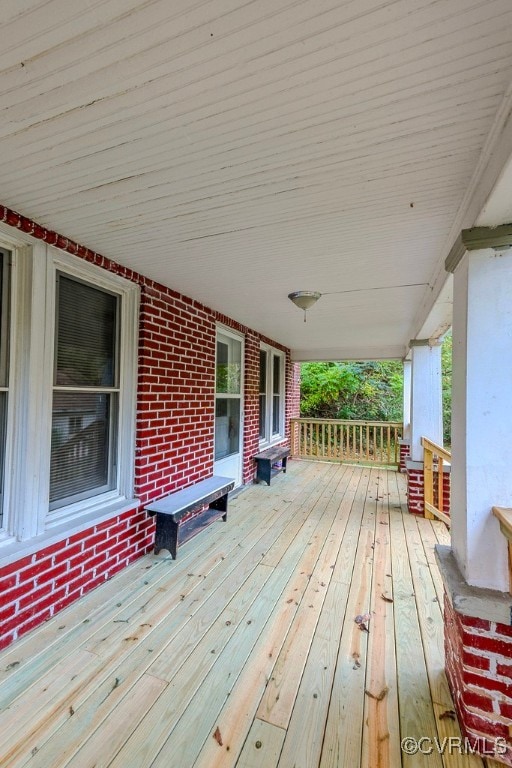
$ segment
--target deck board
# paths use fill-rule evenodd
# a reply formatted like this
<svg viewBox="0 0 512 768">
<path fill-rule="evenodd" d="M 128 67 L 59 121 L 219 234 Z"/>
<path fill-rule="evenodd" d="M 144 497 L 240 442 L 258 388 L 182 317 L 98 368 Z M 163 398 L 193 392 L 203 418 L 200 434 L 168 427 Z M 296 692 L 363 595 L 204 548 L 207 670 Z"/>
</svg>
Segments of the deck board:
<svg viewBox="0 0 512 768">
<path fill-rule="evenodd" d="M 401 738 L 428 739 L 433 745 L 437 730 L 429 685 L 419 620 L 417 612 L 415 588 L 412 578 L 404 527 L 405 516 L 393 510 L 389 518 L 393 543 L 392 567 L 395 620 L 397 676 L 400 704 Z M 402 755 L 402 763 L 405 768 L 421 766 L 432 768 L 442 768 L 442 757 L 435 750 L 430 754 Z"/>
<path fill-rule="evenodd" d="M 457 723 L 440 715 L 452 706 L 443 668 L 442 585 L 433 554 L 434 543 L 450 539 L 444 524 L 409 516 L 404 510 L 404 478 L 383 469 L 293 461 L 271 486 L 256 485 L 233 499 L 227 524 L 216 522 L 181 547 L 178 561 L 164 555 L 145 557 L 0 654 L 0 703 L 3 728 L 0 734 L 0 766 L 40 768 L 166 768 L 179 756 L 179 768 L 291 768 L 383 767 L 483 768 L 477 756 L 404 755 L 399 748 L 402 736 L 441 738 L 459 733 Z M 369 613 L 368 633 L 360 629 L 354 618 Z"/>
<path fill-rule="evenodd" d="M 391 545 L 389 515 L 389 507 L 393 490 L 393 482 L 388 482 L 388 473 L 380 472 L 377 477 L 377 501 L 371 605 L 371 620 L 369 624 L 365 710 L 363 724 L 363 743 L 362 764 L 390 768 L 400 763 L 400 735 L 395 650 L 394 610 L 391 565 Z"/>
<path fill-rule="evenodd" d="M 324 742 L 320 762 L 321 768 L 335 768 L 342 765 L 361 766 L 362 729 L 364 702 L 367 636 L 354 621 L 356 616 L 369 613 L 371 577 L 373 553 L 375 493 L 374 484 L 370 482 L 370 470 L 363 468 L 361 480 L 351 511 L 358 524 L 358 540 L 346 577 L 350 579 L 346 605 L 342 607 L 344 614 L 337 662 L 326 725 Z"/>
<path fill-rule="evenodd" d="M 445 716 L 453 707 L 444 668 L 443 617 L 440 603 L 437 595 L 430 565 L 425 554 L 424 543 L 420 532 L 428 521 L 410 517 L 404 518 L 404 523 L 419 620 L 425 658 L 438 734 L 440 744 L 446 738 L 455 737 L 460 739 L 461 733 L 457 722 Z M 462 765 L 474 768 L 479 765 L 479 759 L 469 755 L 464 757 L 460 755 L 457 750 L 445 750 L 442 755 L 444 768 L 461 768 Z"/>
<path fill-rule="evenodd" d="M 343 621 L 343 614 L 350 580 L 340 578 L 346 566 L 350 567 L 353 561 L 353 554 L 359 532 L 359 522 L 355 516 L 343 514 L 346 510 L 351 510 L 361 477 L 360 473 L 354 473 L 350 478 L 340 506 L 341 516 L 335 522 L 336 528 L 337 556 L 331 558 L 332 577 L 328 583 L 322 612 L 318 621 L 307 659 L 289 724 L 286 733 L 286 747 L 282 754 L 280 764 L 285 766 L 287 760 L 294 760 L 298 766 L 301 760 L 311 765 L 318 765 L 322 747 Z M 277 761 L 268 765 L 277 765 Z"/>
</svg>

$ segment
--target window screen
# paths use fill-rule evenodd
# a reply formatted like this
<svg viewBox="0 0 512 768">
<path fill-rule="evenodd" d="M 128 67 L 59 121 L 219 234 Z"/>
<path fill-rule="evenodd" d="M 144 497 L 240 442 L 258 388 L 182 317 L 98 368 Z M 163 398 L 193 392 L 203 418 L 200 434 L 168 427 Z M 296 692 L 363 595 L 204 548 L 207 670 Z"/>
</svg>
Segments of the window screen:
<svg viewBox="0 0 512 768">
<path fill-rule="evenodd" d="M 264 439 L 266 435 L 266 422 L 267 400 L 266 396 L 267 380 L 267 352 L 264 350 L 260 350 L 260 360 L 259 383 L 259 435 L 260 439 Z"/>
<path fill-rule="evenodd" d="M 9 330 L 10 326 L 9 317 L 10 312 L 9 289 L 9 255 L 7 251 L 0 250 L 0 529 L 3 525 L 3 510 L 6 430 L 9 376 L 8 364 L 9 356 Z"/>
<path fill-rule="evenodd" d="M 59 273 L 57 277 L 57 300 L 55 346 L 55 359 L 50 472 L 50 510 L 113 488 L 115 484 L 116 444 L 118 403 L 118 367 L 119 297 L 108 292 Z"/>
<path fill-rule="evenodd" d="M 277 356 L 273 356 L 273 395 L 272 418 L 272 434 L 275 435 L 280 433 L 280 423 L 281 409 L 280 405 L 281 399 L 281 358 Z"/>
</svg>

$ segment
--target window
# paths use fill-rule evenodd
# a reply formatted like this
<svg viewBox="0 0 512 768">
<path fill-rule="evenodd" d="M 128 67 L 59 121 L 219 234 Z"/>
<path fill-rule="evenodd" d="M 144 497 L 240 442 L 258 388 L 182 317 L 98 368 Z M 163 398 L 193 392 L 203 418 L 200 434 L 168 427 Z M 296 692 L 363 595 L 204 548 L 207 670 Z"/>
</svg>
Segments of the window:
<svg viewBox="0 0 512 768">
<path fill-rule="evenodd" d="M 58 273 L 56 277 L 57 302 L 54 356 L 54 375 L 50 466 L 50 509 L 58 508 L 75 501 L 93 496 L 115 487 L 117 457 L 116 440 L 118 416 L 119 382 L 118 370 L 119 296 Z"/>
<path fill-rule="evenodd" d="M 226 332 L 218 331 L 216 349 L 216 391 L 215 414 L 215 462 L 240 452 L 241 402 L 242 384 L 242 341 Z"/>
<path fill-rule="evenodd" d="M 0 492 L 4 497 L 4 518 L 0 543 L 8 549 L 17 542 L 48 535 L 56 528 L 67 531 L 78 525 L 89 524 L 130 506 L 133 492 L 137 342 L 139 289 L 134 283 L 43 244 L 34 242 L 27 236 L 28 242 L 15 242 L 9 251 L 0 251 Z M 9 259 L 15 266 L 9 292 Z M 11 316 L 11 339 L 7 330 Z"/>
<path fill-rule="evenodd" d="M 267 387 L 267 361 L 268 351 L 261 349 L 260 354 L 259 388 L 259 436 L 260 440 L 265 440 L 266 436 L 267 401 L 266 397 Z"/>
<path fill-rule="evenodd" d="M 281 375 L 281 371 L 282 361 L 280 356 L 273 354 L 273 373 L 272 377 L 273 385 L 272 394 L 273 392 L 272 403 L 272 436 L 280 435 L 281 421 L 281 400 L 282 396 Z"/>
<path fill-rule="evenodd" d="M 9 374 L 9 340 L 10 324 L 9 320 L 10 308 L 9 252 L 0 248 L 0 529 L 3 529 L 5 469 L 6 439 Z"/>
<path fill-rule="evenodd" d="M 260 443 L 270 443 L 281 439 L 284 435 L 284 354 L 270 347 L 261 345 L 260 354 L 259 389 L 259 433 Z"/>
</svg>

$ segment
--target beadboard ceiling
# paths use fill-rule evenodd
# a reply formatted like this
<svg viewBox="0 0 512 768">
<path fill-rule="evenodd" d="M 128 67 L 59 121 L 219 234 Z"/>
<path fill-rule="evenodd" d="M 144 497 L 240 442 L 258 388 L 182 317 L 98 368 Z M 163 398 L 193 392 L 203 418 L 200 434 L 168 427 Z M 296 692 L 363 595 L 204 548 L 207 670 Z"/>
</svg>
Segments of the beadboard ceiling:
<svg viewBox="0 0 512 768">
<path fill-rule="evenodd" d="M 444 260 L 461 227 L 474 225 L 507 159 L 512 75 L 512 0 L 34 0 L 3 0 L 0 5 L 0 202 L 50 228 L 210 306 L 292 348 L 297 360 L 403 356 L 409 340 L 419 334 L 440 291 L 447 308 Z M 301 312 L 286 298 L 292 290 L 316 290 L 323 294 L 304 325 Z"/>
</svg>

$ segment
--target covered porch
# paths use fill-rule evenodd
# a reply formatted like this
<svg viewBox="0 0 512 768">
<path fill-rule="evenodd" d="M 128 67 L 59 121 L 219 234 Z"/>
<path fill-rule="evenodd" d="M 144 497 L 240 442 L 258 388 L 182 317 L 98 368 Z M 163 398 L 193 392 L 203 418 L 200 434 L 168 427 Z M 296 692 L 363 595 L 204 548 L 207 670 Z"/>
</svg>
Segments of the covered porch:
<svg viewBox="0 0 512 768">
<path fill-rule="evenodd" d="M 512 518 L 510 467 L 512 336 L 512 4 L 507 0 L 90 0 L 27 0 L 3 4 L 0 76 L 1 151 L 0 250 L 0 636 L 6 703 L 0 734 L 0 764 L 9 766 L 200 765 L 315 766 L 483 764 L 489 744 L 508 739 L 502 761 L 512 767 L 512 534 L 491 510 Z M 403 430 L 399 458 L 408 471 L 408 513 L 402 475 L 386 471 L 298 461 L 270 487 L 253 487 L 256 455 L 269 448 L 292 448 L 299 411 L 300 362 L 389 360 L 404 362 Z M 214 476 L 229 478 L 246 491 L 234 500 L 227 525 L 216 524 L 181 549 L 177 562 L 154 558 L 149 504 Z M 425 467 L 423 438 L 442 446 L 439 344 L 449 328 L 454 329 L 450 493 L 451 543 L 435 566 L 434 544 L 447 544 L 444 523 L 415 518 L 434 501 L 424 492 L 425 470 L 444 479 L 442 463 Z M 360 426 L 343 443 L 367 458 L 378 442 Z M 479 759 L 458 754 L 455 711 L 461 728 L 481 747 Z M 304 317 L 289 299 L 299 294 L 319 299 Z M 422 739 L 414 756 L 400 749 L 403 737 Z M 325 458 L 335 459 L 328 429 Z"/>
<path fill-rule="evenodd" d="M 232 500 L 227 524 L 216 522 L 181 547 L 177 560 L 149 554 L 3 652 L 0 658 L 2 714 L 1 753 L 9 768 L 74 766 L 169 766 L 175 759 L 182 766 L 323 766 L 410 766 L 491 768 L 493 760 L 461 753 L 464 749 L 444 671 L 443 630 L 443 586 L 434 556 L 434 544 L 450 542 L 446 525 L 407 513 L 404 476 L 385 469 L 296 460 L 270 486 L 254 485 Z M 401 750 L 401 741 L 408 736 L 413 740 Z"/>
</svg>

